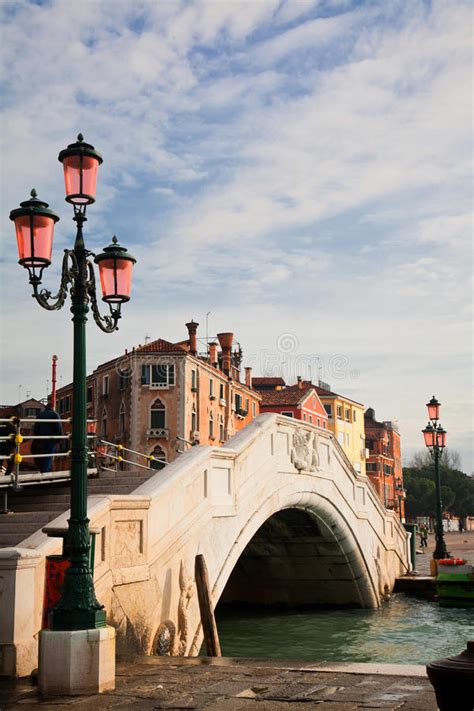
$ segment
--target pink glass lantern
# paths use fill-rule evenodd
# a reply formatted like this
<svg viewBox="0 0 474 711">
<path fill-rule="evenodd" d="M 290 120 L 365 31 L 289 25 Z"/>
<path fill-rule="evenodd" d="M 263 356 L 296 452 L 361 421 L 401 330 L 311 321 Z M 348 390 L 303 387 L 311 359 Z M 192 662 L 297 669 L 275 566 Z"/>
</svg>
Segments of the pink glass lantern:
<svg viewBox="0 0 474 711">
<path fill-rule="evenodd" d="M 433 394 L 432 399 L 427 403 L 428 413 L 429 419 L 435 421 L 439 419 L 439 412 L 441 404 L 437 400 Z"/>
<path fill-rule="evenodd" d="M 435 430 L 431 424 L 430 422 L 425 429 L 423 431 L 425 446 L 430 447 L 434 446 L 435 444 Z"/>
<path fill-rule="evenodd" d="M 440 426 L 439 426 L 436 432 L 436 438 L 437 444 L 439 448 L 444 448 L 446 445 L 446 438 L 447 432 Z"/>
<path fill-rule="evenodd" d="M 55 223 L 60 219 L 52 210 L 48 209 L 48 204 L 38 199 L 34 188 L 31 192 L 31 199 L 20 203 L 20 208 L 10 211 L 10 218 L 15 224 L 19 258 L 19 263 L 27 269 L 44 268 L 51 264 L 52 248 Z"/>
<path fill-rule="evenodd" d="M 98 167 L 103 161 L 101 155 L 96 151 L 92 145 L 85 143 L 82 134 L 79 134 L 77 142 L 70 145 L 59 153 L 58 159 L 63 164 L 66 194 L 66 201 L 76 205 L 86 205 L 95 202 Z"/>
<path fill-rule="evenodd" d="M 100 278 L 103 296 L 103 301 L 111 304 L 116 303 L 122 303 L 130 300 L 132 270 L 136 260 L 124 247 L 120 246 L 115 235 L 112 240 L 112 244 L 105 248 L 102 253 L 96 256 L 95 261 L 99 267 Z"/>
</svg>

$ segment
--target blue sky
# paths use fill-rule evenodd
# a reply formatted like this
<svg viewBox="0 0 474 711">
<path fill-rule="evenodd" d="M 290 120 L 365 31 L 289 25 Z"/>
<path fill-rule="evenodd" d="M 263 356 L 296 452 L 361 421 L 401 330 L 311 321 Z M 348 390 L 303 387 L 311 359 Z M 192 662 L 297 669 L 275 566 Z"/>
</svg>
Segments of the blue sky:
<svg viewBox="0 0 474 711">
<path fill-rule="evenodd" d="M 426 400 L 435 392 L 443 404 L 443 423 L 468 472 L 472 470 L 471 344 L 472 178 L 471 3 L 464 0 L 431 2 L 412 0 L 284 2 L 280 0 L 178 2 L 85 0 L 81 2 L 6 0 L 0 6 L 1 27 L 2 99 L 1 402 L 16 402 L 19 390 L 43 397 L 50 374 L 50 356 L 57 352 L 63 383 L 70 381 L 72 340 L 68 309 L 56 314 L 43 311 L 29 297 L 26 275 L 16 263 L 16 246 L 8 213 L 34 188 L 62 217 L 56 228 L 54 261 L 44 282 L 53 289 L 57 282 L 61 250 L 72 242 L 73 228 L 56 154 L 80 132 L 103 153 L 97 203 L 89 209 L 86 245 L 96 252 L 116 235 L 137 256 L 133 300 L 128 304 L 118 333 L 106 337 L 91 324 L 88 333 L 90 368 L 149 337 L 184 338 L 184 323 L 192 317 L 201 323 L 200 334 L 204 338 L 207 311 L 210 333 L 233 330 L 256 374 L 282 370 L 289 378 L 316 368 L 332 387 L 374 407 L 378 418 L 399 420 L 406 459 L 420 447 Z"/>
</svg>

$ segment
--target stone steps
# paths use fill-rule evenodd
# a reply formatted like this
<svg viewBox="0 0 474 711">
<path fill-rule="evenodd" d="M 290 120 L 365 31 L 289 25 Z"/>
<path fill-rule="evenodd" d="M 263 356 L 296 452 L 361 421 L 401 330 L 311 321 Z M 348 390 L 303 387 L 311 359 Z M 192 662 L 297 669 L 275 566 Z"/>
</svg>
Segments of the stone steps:
<svg viewBox="0 0 474 711">
<path fill-rule="evenodd" d="M 0 516 L 0 547 L 16 546 L 23 540 L 42 528 L 70 507 L 70 481 L 59 483 L 43 484 L 24 486 L 20 492 L 8 491 L 8 507 L 11 513 Z M 125 495 L 132 492 L 142 483 L 154 475 L 154 471 L 149 473 L 139 469 L 132 471 L 110 472 L 103 472 L 100 477 L 88 477 L 88 495 L 115 494 Z"/>
</svg>

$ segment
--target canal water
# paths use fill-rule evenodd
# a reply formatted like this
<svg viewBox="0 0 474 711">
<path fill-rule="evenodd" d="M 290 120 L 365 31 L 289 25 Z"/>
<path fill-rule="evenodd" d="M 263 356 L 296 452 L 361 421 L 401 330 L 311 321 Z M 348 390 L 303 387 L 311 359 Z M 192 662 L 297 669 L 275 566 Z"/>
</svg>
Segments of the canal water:
<svg viewBox="0 0 474 711">
<path fill-rule="evenodd" d="M 458 653 L 465 649 L 466 641 L 474 638 L 474 608 L 441 608 L 437 603 L 397 594 L 377 610 L 346 609 L 340 610 L 322 609 L 298 611 L 271 610 L 263 608 L 222 606 L 217 608 L 216 616 L 223 656 L 335 661 L 371 662 L 409 664 L 425 664 L 437 658 Z"/>
</svg>

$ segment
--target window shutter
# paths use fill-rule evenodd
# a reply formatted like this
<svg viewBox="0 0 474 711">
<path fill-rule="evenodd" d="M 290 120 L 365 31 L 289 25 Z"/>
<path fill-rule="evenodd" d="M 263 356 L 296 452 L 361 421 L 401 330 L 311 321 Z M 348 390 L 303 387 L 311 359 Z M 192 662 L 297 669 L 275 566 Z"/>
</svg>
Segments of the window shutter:
<svg viewBox="0 0 474 711">
<path fill-rule="evenodd" d="M 149 385 L 150 383 L 150 370 L 148 365 L 142 365 L 141 370 L 141 384 L 144 385 Z"/>
</svg>

